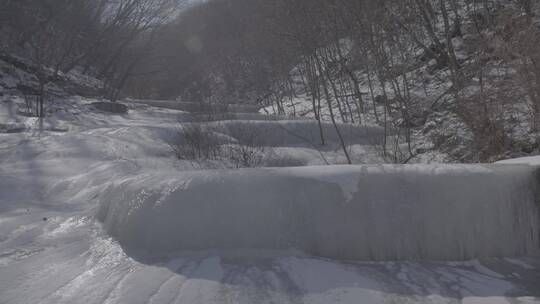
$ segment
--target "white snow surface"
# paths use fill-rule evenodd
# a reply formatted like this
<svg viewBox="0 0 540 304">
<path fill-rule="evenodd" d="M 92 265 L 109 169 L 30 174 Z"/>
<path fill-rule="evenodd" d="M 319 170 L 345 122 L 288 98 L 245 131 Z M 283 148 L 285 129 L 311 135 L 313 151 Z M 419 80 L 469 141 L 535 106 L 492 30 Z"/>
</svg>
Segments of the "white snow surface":
<svg viewBox="0 0 540 304">
<path fill-rule="evenodd" d="M 129 115 L 109 115 L 95 111 L 87 105 L 93 101 L 75 98 L 62 105 L 66 109 L 49 118 L 43 131 L 29 119 L 1 113 L 27 127 L 19 133 L 0 133 L 0 304 L 61 303 L 540 303 L 540 260 L 537 256 L 538 236 L 538 211 L 535 205 L 536 175 L 534 166 L 520 165 L 428 165 L 400 166 L 378 165 L 195 171 L 192 165 L 174 159 L 167 142 L 173 139 L 177 119 L 186 113 L 141 105 L 130 105 Z M 297 151 L 308 147 L 280 147 Z M 12 104 L 0 109 L 12 109 Z"/>
<path fill-rule="evenodd" d="M 500 161 L 497 163 L 502 164 L 523 164 L 527 165 L 540 167 L 540 156 L 529 156 L 531 157 L 527 157 L 512 159 Z"/>
</svg>

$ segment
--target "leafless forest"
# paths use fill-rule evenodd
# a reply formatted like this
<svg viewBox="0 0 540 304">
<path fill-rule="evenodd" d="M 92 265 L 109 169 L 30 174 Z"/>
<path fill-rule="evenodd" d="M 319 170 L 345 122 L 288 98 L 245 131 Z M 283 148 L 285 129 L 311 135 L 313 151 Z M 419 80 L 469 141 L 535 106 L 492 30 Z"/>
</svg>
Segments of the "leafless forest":
<svg viewBox="0 0 540 304">
<path fill-rule="evenodd" d="M 213 104 L 244 104 L 255 105 L 276 115 L 303 116 L 333 123 L 339 135 L 338 123 L 384 126 L 386 137 L 380 148 L 388 161 L 403 163 L 430 151 L 443 151 L 449 155 L 451 161 L 480 162 L 538 153 L 540 120 L 540 30 L 539 5 L 534 0 L 404 0 L 216 0 L 186 3 L 175 0 L 2 0 L 0 4 L 1 58 L 32 70 L 39 85 L 21 90 L 32 90 L 42 97 L 51 82 L 62 82 L 63 76 L 74 70 L 103 81 L 105 85 L 100 91 L 83 93 L 105 96 L 113 102 L 127 97 L 141 99 L 164 99 Z M 319 144 L 325 145 L 325 135 L 321 126 Z M 343 151 L 348 159 L 345 139 L 340 135 Z M 19 60 L 19 56 L 31 59 L 31 63 Z"/>
</svg>

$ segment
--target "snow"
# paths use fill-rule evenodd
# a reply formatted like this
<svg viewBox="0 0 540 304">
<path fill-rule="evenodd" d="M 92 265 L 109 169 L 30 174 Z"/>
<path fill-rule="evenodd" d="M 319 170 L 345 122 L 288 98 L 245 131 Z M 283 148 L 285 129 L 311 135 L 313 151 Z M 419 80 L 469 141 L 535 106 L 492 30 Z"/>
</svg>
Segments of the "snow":
<svg viewBox="0 0 540 304">
<path fill-rule="evenodd" d="M 526 157 L 511 159 L 500 161 L 497 163 L 504 164 L 524 164 L 534 166 L 540 166 L 540 156 L 533 156 L 529 157 Z"/>
<path fill-rule="evenodd" d="M 378 165 L 197 171 L 190 163 L 175 159 L 167 142 L 172 139 L 179 119 L 189 116 L 184 112 L 129 103 L 129 115 L 111 115 L 94 111 L 88 105 L 96 100 L 72 98 L 58 101 L 47 121 L 50 127 L 41 131 L 33 124 L 20 133 L 0 133 L 0 304 L 62 303 L 448 303 L 540 303 L 540 259 L 534 255 L 538 240 L 529 240 L 524 229 L 537 229 L 536 207 L 532 205 L 535 167 L 523 165 L 429 165 L 400 166 Z M 285 142 L 279 148 L 293 154 L 302 151 L 302 158 L 312 163 L 314 155 L 307 145 L 298 147 Z M 0 109 L 2 122 L 10 105 L 14 110 L 20 101 L 12 100 Z M 13 116 L 26 126 L 29 118 Z M 410 240 L 423 242 L 419 248 Z M 66 128 L 64 132 L 53 131 L 60 127 Z"/>
</svg>

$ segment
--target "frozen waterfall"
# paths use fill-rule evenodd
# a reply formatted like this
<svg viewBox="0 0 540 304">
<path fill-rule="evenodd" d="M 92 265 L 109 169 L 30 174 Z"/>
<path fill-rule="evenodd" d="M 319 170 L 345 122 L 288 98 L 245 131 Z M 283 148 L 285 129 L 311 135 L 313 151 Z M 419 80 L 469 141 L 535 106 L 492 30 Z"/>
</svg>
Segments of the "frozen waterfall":
<svg viewBox="0 0 540 304">
<path fill-rule="evenodd" d="M 247 249 L 268 250 L 301 250 L 307 254 L 338 259 L 363 260 L 462 260 L 482 257 L 539 255 L 539 214 L 536 191 L 538 187 L 537 173 L 535 167 L 522 165 L 365 165 L 221 171 L 183 172 L 176 175 L 156 175 L 140 176 L 117 181 L 102 194 L 98 216 L 108 231 L 128 250 L 157 253 L 165 253 L 178 251 Z"/>
</svg>

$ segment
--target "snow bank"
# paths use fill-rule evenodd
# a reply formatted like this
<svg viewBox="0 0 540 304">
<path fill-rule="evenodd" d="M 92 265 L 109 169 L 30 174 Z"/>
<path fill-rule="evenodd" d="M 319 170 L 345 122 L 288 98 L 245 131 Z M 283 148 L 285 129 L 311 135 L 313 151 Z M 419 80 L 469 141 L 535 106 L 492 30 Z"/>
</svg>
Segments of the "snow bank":
<svg viewBox="0 0 540 304">
<path fill-rule="evenodd" d="M 534 168 L 520 165 L 440 165 L 436 166 L 418 165 L 400 166 L 364 166 L 318 167 L 221 171 L 185 172 L 178 176 L 150 174 L 118 181 L 105 190 L 101 200 L 98 216 L 110 234 L 117 238 L 126 249 L 136 251 L 149 251 L 153 254 L 186 250 L 233 249 L 301 250 L 311 255 L 340 259 L 369 260 L 406 260 L 410 259 L 459 260 L 481 257 L 535 255 L 539 253 L 539 215 L 535 194 L 537 182 Z"/>
<path fill-rule="evenodd" d="M 526 157 L 510 159 L 497 162 L 499 164 L 518 164 L 535 166 L 540 167 L 540 156 L 529 156 L 531 157 Z"/>
</svg>

